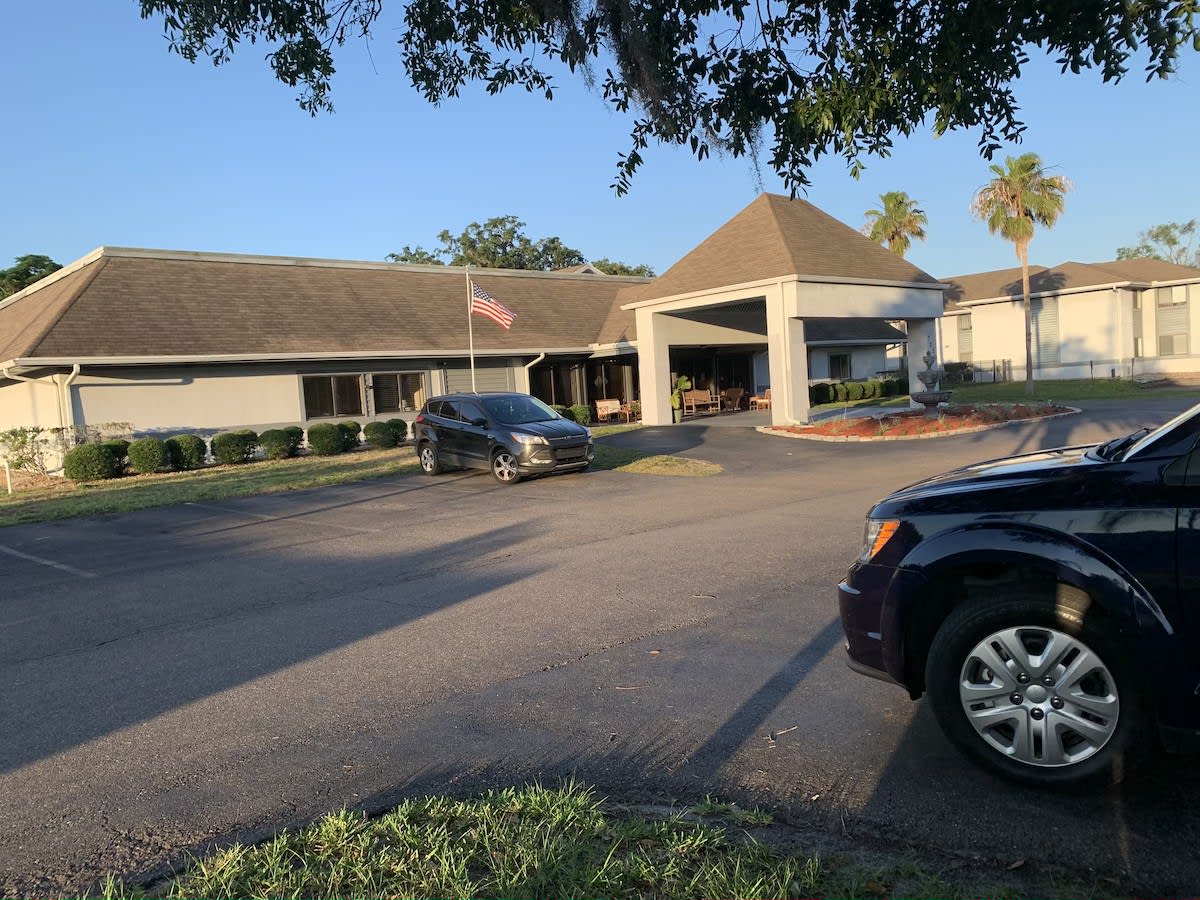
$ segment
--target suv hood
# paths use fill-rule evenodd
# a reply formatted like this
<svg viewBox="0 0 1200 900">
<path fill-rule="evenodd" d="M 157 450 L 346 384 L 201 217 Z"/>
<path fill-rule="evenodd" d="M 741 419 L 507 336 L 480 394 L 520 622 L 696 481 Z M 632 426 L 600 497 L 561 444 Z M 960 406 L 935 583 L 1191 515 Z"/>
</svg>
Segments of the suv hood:
<svg viewBox="0 0 1200 900">
<path fill-rule="evenodd" d="M 918 501 L 965 493 L 1000 490 L 1022 493 L 1029 489 L 1035 490 L 1077 475 L 1097 465 L 1103 465 L 1107 462 L 1086 453 L 1095 444 L 1049 450 L 980 462 L 923 480 L 900 490 L 881 501 L 879 506 L 890 506 L 908 501 Z"/>
<path fill-rule="evenodd" d="M 587 429 L 577 423 L 564 418 L 558 419 L 517 424 L 511 424 L 499 423 L 502 427 L 525 433 L 542 436 L 549 440 L 586 437 L 589 433 Z"/>
</svg>

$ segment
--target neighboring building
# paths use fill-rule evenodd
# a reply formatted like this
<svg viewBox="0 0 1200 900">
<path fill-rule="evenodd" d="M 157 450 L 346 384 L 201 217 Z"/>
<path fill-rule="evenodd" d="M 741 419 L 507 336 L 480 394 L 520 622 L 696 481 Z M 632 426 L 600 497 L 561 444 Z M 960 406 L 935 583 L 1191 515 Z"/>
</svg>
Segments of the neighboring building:
<svg viewBox="0 0 1200 900">
<path fill-rule="evenodd" d="M 233 427 L 263 428 L 331 419 L 412 418 L 428 395 L 469 389 L 466 271 L 451 267 L 112 248 L 101 248 L 0 303 L 0 427 L 86 425 L 128 421 L 136 432 L 216 431 Z M 869 377 L 885 366 L 885 350 L 905 338 L 883 320 L 909 319 L 909 338 L 927 342 L 942 306 L 941 286 L 934 279 L 803 201 L 764 194 L 667 272 L 655 279 L 607 276 L 588 265 L 551 273 L 490 269 L 471 270 L 472 280 L 518 314 L 509 332 L 478 316 L 474 319 L 475 388 L 524 390 L 555 404 L 589 403 L 601 398 L 642 401 L 645 422 L 670 422 L 669 394 L 673 373 L 690 374 L 716 388 L 773 389 L 772 416 L 777 423 L 806 422 L 810 348 L 814 373 L 847 363 L 852 377 Z"/>
<path fill-rule="evenodd" d="M 1200 372 L 1200 269 L 1142 258 L 1089 264 L 1069 262 L 1050 268 L 1031 265 L 1032 353 L 1036 378 L 1131 377 L 1140 375 Z M 1008 362 L 1013 379 L 1025 378 L 1024 309 L 1020 267 L 1008 269 L 949 278 L 940 344 L 944 361 L 971 363 L 986 373 Z"/>
</svg>

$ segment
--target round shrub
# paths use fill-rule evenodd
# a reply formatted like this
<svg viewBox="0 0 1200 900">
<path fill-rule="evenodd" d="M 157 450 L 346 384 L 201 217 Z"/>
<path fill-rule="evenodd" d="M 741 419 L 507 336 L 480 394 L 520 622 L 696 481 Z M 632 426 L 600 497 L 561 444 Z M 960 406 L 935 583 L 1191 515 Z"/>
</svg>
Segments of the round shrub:
<svg viewBox="0 0 1200 900">
<path fill-rule="evenodd" d="M 101 442 L 103 446 L 107 447 L 114 457 L 119 465 L 123 468 L 125 461 L 126 461 L 130 442 L 123 439 L 109 439 Z"/>
<path fill-rule="evenodd" d="M 288 458 L 295 455 L 296 449 L 292 436 L 282 429 L 270 429 L 259 435 L 258 443 L 262 448 L 267 459 L 276 460 Z"/>
<path fill-rule="evenodd" d="M 881 381 L 881 396 L 888 397 L 893 397 L 896 393 L 898 382 L 894 379 L 888 378 Z"/>
<path fill-rule="evenodd" d="M 574 404 L 570 408 L 576 422 L 582 425 L 588 425 L 591 420 L 591 407 L 586 404 Z"/>
<path fill-rule="evenodd" d="M 195 435 L 187 434 L 170 437 L 164 443 L 171 467 L 180 470 L 189 470 L 203 467 L 207 456 L 207 446 L 203 439 Z"/>
<path fill-rule="evenodd" d="M 849 401 L 854 401 L 863 399 L 863 386 L 861 382 L 851 382 L 847 384 L 847 397 Z"/>
<path fill-rule="evenodd" d="M 128 456 L 130 467 L 136 472 L 145 474 L 152 473 L 168 467 L 169 457 L 164 441 L 155 437 L 145 437 L 134 441 L 129 447 Z"/>
<path fill-rule="evenodd" d="M 407 439 L 408 427 L 407 420 L 395 418 L 387 420 L 386 424 L 393 432 L 397 445 L 403 442 Z"/>
<path fill-rule="evenodd" d="M 837 402 L 845 402 L 848 398 L 848 392 L 847 385 L 841 381 L 833 385 L 832 385 L 834 392 L 834 400 Z"/>
<path fill-rule="evenodd" d="M 384 422 L 374 421 L 367 423 L 364 427 L 364 434 L 366 441 L 369 445 L 378 449 L 385 449 L 395 447 L 397 443 L 394 430 Z"/>
<path fill-rule="evenodd" d="M 345 433 L 339 426 L 331 423 L 319 423 L 308 427 L 308 441 L 310 449 L 315 455 L 326 456 L 336 455 L 345 452 Z"/>
<path fill-rule="evenodd" d="M 553 405 L 551 408 L 561 416 L 571 421 L 575 421 L 575 415 L 572 407 L 569 407 L 561 405 Z"/>
<path fill-rule="evenodd" d="M 811 405 L 819 405 L 831 402 L 832 398 L 831 384 L 824 382 L 818 382 L 812 386 L 811 390 L 810 401 Z"/>
<path fill-rule="evenodd" d="M 252 459 L 258 444 L 258 437 L 255 432 L 248 430 L 241 430 L 219 434 L 213 437 L 211 443 L 213 456 L 217 463 L 231 465 L 244 463 Z"/>
<path fill-rule="evenodd" d="M 64 459 L 64 474 L 71 480 L 77 482 L 96 481 L 116 477 L 122 469 L 115 458 L 112 450 L 105 444 L 81 444 L 68 451 Z"/>
<path fill-rule="evenodd" d="M 879 396 L 878 383 L 877 381 L 872 379 L 865 382 L 863 384 L 864 399 L 870 399 Z"/>
<path fill-rule="evenodd" d="M 298 426 L 288 426 L 280 430 L 287 435 L 291 446 L 291 455 L 295 456 L 303 444 L 304 440 L 304 429 Z"/>
<path fill-rule="evenodd" d="M 359 446 L 361 427 L 359 423 L 353 421 L 338 422 L 336 425 L 343 433 L 343 450 L 347 452 L 351 451 Z"/>
</svg>

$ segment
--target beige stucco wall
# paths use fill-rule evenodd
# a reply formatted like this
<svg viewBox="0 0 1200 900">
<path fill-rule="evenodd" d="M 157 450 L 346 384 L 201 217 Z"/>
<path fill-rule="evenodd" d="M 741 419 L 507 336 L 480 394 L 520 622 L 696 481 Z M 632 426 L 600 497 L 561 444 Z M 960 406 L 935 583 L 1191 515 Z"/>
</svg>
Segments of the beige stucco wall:
<svg viewBox="0 0 1200 900">
<path fill-rule="evenodd" d="M 135 432 L 167 430 L 207 430 L 240 427 L 259 428 L 272 425 L 295 424 L 302 422 L 302 394 L 299 376 L 294 373 L 263 373 L 245 368 L 228 367 L 204 369 L 197 368 L 114 370 L 82 374 L 72 387 L 76 423 L 94 425 L 110 422 L 129 422 Z"/>
<path fill-rule="evenodd" d="M 834 354 L 850 354 L 851 379 L 865 379 L 874 378 L 880 372 L 890 369 L 895 369 L 899 362 L 890 365 L 884 344 L 876 347 L 810 347 L 809 354 L 810 378 L 814 380 L 830 379 L 829 357 Z"/>
<path fill-rule="evenodd" d="M 0 430 L 24 426 L 36 426 L 55 428 L 61 426 L 57 389 L 49 379 L 36 384 L 17 381 L 0 384 Z"/>
</svg>

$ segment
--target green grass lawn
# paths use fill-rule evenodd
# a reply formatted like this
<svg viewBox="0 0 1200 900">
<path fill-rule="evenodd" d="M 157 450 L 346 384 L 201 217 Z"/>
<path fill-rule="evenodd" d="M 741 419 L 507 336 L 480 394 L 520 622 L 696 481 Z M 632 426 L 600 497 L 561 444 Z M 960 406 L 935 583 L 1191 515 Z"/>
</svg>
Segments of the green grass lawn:
<svg viewBox="0 0 1200 900">
<path fill-rule="evenodd" d="M 959 872 L 935 871 L 904 854 L 851 861 L 796 848 L 794 833 L 774 835 L 771 815 L 709 800 L 666 816 L 607 806 L 588 789 L 570 784 L 556 790 L 537 786 L 496 791 L 468 801 L 436 796 L 408 801 L 376 818 L 342 810 L 298 831 L 283 833 L 257 846 L 235 845 L 196 860 L 173 879 L 149 887 L 147 895 L 178 898 L 341 897 L 481 898 L 638 898 L 959 897 L 1091 896 L 1097 887 L 1044 876 L 1036 887 L 996 865 L 966 864 Z M 102 887 L 105 898 L 147 896 L 112 876 Z"/>
<path fill-rule="evenodd" d="M 9 497 L 0 486 L 0 527 L 92 515 L 118 513 L 190 502 L 216 501 L 245 496 L 326 486 L 419 472 L 419 465 L 412 447 L 387 450 L 360 450 L 350 454 L 326 457 L 307 456 L 277 461 L 259 461 L 233 466 L 222 466 L 193 471 L 131 476 L 93 483 L 75 484 L 62 477 L 40 481 L 22 477 L 20 488 Z M 720 466 L 702 461 L 614 448 L 601 443 L 597 445 L 595 467 L 631 473 L 684 476 L 711 475 L 722 471 Z M 604 429 L 606 434 L 630 430 L 630 426 L 612 426 Z"/>
<path fill-rule="evenodd" d="M 1023 402 L 1031 399 L 1041 401 L 1069 402 L 1073 400 L 1118 399 L 1163 394 L 1182 395 L 1195 394 L 1200 395 L 1200 391 L 1177 388 L 1147 388 L 1135 381 L 1124 379 L 1072 379 L 1068 380 L 1048 380 L 1035 382 L 1035 392 L 1032 398 L 1026 396 L 1023 381 L 1004 382 L 993 384 L 978 384 L 958 385 L 948 388 L 954 392 L 950 402 L 959 403 Z"/>
<path fill-rule="evenodd" d="M 908 395 L 903 396 L 879 397 L 854 401 L 837 401 L 811 406 L 809 412 L 818 412 L 848 408 L 867 407 L 907 407 L 909 402 Z"/>
</svg>

